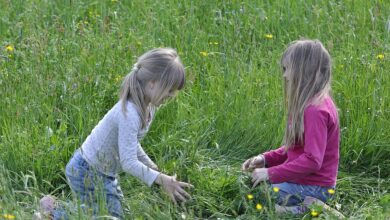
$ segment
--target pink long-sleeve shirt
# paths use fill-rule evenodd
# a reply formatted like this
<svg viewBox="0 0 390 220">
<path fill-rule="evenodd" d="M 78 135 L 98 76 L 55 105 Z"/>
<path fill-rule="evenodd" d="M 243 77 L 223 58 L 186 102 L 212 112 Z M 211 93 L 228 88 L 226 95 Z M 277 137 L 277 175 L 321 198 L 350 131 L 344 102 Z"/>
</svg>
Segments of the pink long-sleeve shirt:
<svg viewBox="0 0 390 220">
<path fill-rule="evenodd" d="M 285 152 L 285 147 L 283 146 L 275 150 L 270 151 L 263 154 L 268 168 L 269 180 L 273 183 L 289 182 L 294 183 L 308 185 L 315 185 L 327 187 L 336 185 L 339 160 L 339 153 L 340 133 L 338 116 L 336 106 L 330 97 L 326 97 L 322 102 L 316 105 L 312 104 L 307 107 L 304 112 L 304 145 L 295 145 Z"/>
</svg>

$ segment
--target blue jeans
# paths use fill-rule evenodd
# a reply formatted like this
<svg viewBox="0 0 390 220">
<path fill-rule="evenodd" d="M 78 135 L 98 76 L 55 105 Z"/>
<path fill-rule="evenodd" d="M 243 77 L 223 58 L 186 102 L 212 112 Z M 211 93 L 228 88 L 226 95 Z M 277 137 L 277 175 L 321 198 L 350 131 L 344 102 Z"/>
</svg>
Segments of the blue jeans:
<svg viewBox="0 0 390 220">
<path fill-rule="evenodd" d="M 313 197 L 325 202 L 332 196 L 328 191 L 329 189 L 333 189 L 336 187 L 325 187 L 310 185 L 304 185 L 292 183 L 285 182 L 278 184 L 272 184 L 272 187 L 276 187 L 280 189 L 279 190 L 277 200 L 278 205 L 287 206 L 298 206 L 302 203 L 306 196 Z"/>
<path fill-rule="evenodd" d="M 99 204 L 100 201 L 105 201 L 105 205 L 110 215 L 124 220 L 124 216 L 121 204 L 121 199 L 124 197 L 116 178 L 114 177 L 108 176 L 94 169 L 82 158 L 80 150 L 77 150 L 67 165 L 65 172 L 69 185 L 79 202 L 81 202 L 80 206 L 84 212 L 88 212 L 90 209 L 90 214 L 95 215 L 99 213 L 99 208 L 103 204 Z M 59 209 L 53 212 L 53 219 L 69 219 L 60 207 Z"/>
</svg>

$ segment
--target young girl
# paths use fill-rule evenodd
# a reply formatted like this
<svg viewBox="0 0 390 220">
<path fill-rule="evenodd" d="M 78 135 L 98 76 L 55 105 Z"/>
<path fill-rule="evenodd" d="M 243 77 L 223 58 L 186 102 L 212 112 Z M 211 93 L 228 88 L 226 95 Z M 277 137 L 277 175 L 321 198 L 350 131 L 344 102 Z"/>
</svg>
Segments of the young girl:
<svg viewBox="0 0 390 220">
<path fill-rule="evenodd" d="M 292 43 L 283 54 L 281 61 L 285 83 L 285 90 L 288 122 L 286 126 L 284 137 L 284 146 L 274 150 L 256 156 L 245 161 L 241 168 L 246 171 L 254 169 L 252 173 L 252 181 L 254 187 L 261 181 L 269 180 L 273 187 L 279 188 L 277 211 L 286 210 L 296 213 L 302 213 L 306 209 L 299 205 L 303 202 L 307 205 L 315 201 L 324 204 L 330 197 L 336 184 L 339 159 L 339 149 L 340 135 L 338 113 L 335 105 L 330 95 L 331 69 L 331 59 L 328 52 L 319 40 L 300 40 Z"/>
<path fill-rule="evenodd" d="M 149 158 L 140 145 L 140 141 L 147 132 L 155 113 L 155 108 L 176 95 L 176 92 L 184 87 L 185 81 L 184 68 L 175 50 L 168 48 L 162 48 L 149 51 L 140 57 L 132 70 L 124 79 L 121 90 L 120 99 L 95 127 L 79 149 L 74 154 L 66 167 L 66 176 L 70 187 L 84 207 L 92 209 L 94 215 L 99 211 L 98 198 L 104 198 L 109 213 L 113 216 L 123 219 L 124 217 L 120 201 L 123 196 L 117 180 L 118 174 L 123 171 L 136 177 L 150 186 L 154 183 L 161 186 L 175 203 L 179 200 L 185 202 L 190 196 L 183 188 L 193 186 L 187 183 L 178 181 L 174 176 L 168 176 L 158 171 L 156 164 Z M 64 212 L 59 209 L 53 211 L 54 201 L 51 197 L 44 197 L 41 201 L 41 208 L 52 215 L 54 219 L 64 218 Z"/>
</svg>

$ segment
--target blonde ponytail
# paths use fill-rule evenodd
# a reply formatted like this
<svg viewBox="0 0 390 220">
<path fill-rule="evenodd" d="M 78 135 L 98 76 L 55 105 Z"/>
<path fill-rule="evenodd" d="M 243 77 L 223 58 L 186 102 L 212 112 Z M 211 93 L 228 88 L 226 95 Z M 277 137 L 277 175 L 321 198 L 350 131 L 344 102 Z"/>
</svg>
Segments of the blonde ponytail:
<svg viewBox="0 0 390 220">
<path fill-rule="evenodd" d="M 122 109 L 125 114 L 126 112 L 126 106 L 128 101 L 134 103 L 138 109 L 142 123 L 142 129 L 147 125 L 148 110 L 149 104 L 145 99 L 145 87 L 148 82 L 159 82 L 160 87 L 159 90 L 160 94 L 164 94 L 166 91 L 175 90 L 179 90 L 183 88 L 185 83 L 185 76 L 184 67 L 179 58 L 176 51 L 170 48 L 157 48 L 159 49 L 154 49 L 147 52 L 140 57 L 130 73 L 125 78 L 122 84 L 120 94 L 120 99 L 122 103 Z M 156 99 L 160 99 L 162 97 L 155 97 Z M 150 108 L 154 108 L 152 105 Z"/>
</svg>

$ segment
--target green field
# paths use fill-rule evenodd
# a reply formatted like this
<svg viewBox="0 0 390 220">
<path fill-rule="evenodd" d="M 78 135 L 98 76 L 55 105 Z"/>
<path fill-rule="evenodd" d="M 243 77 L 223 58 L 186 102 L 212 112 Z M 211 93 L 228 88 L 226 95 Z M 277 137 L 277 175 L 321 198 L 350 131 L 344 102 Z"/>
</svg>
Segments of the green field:
<svg viewBox="0 0 390 220">
<path fill-rule="evenodd" d="M 281 55 L 289 42 L 301 38 L 320 39 L 333 57 L 333 96 L 339 109 L 341 128 L 341 158 L 335 198 L 329 203 L 351 219 L 390 219 L 390 31 L 387 26 L 390 21 L 390 2 L 383 0 L 308 1 L 302 0 L 193 1 L 109 0 L 93 1 L 57 0 L 0 0 L 0 214 L 12 214 L 18 219 L 30 219 L 42 195 L 52 193 L 64 201 L 70 199 L 70 191 L 64 179 L 64 167 L 74 151 L 79 147 L 92 129 L 117 100 L 121 80 L 131 69 L 138 56 L 154 47 L 171 47 L 177 49 L 186 68 L 187 80 L 186 87 L 175 100 L 160 108 L 149 133 L 142 143 L 145 150 L 165 173 L 172 175 L 176 173 L 178 178 L 193 184 L 192 199 L 182 206 L 174 206 L 157 187 L 148 187 L 129 175 L 121 175 L 121 185 L 125 195 L 123 203 L 127 219 L 283 219 L 275 214 L 272 203 L 273 195 L 268 193 L 264 184 L 252 191 L 247 176 L 240 171 L 240 165 L 246 158 L 267 150 L 279 147 L 282 141 L 285 118 L 283 83 L 279 63 Z M 248 201 L 245 196 L 250 193 L 256 194 L 255 201 Z M 254 207 L 257 202 L 264 206 L 260 211 Z M 295 219 L 311 218 L 310 213 Z M 325 213 L 318 218 L 333 218 Z"/>
</svg>

